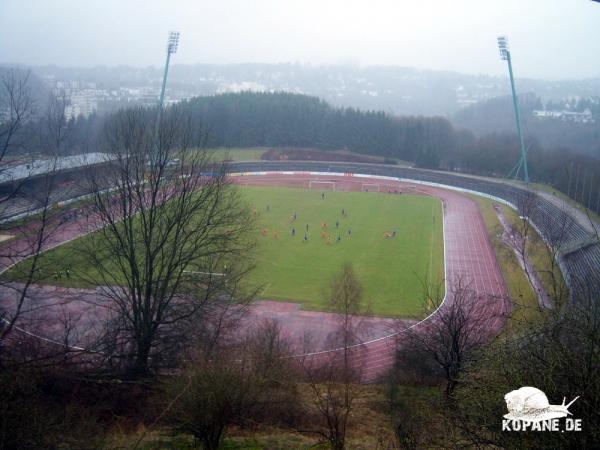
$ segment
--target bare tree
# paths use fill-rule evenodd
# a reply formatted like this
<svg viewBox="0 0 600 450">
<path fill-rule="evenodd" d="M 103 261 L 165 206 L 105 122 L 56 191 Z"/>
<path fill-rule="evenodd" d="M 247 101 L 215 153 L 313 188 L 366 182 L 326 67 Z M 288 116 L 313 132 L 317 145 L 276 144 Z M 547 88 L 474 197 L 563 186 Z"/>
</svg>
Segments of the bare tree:
<svg viewBox="0 0 600 450">
<path fill-rule="evenodd" d="M 540 207 L 540 197 L 534 191 L 527 191 L 519 198 L 518 208 L 521 219 L 512 232 L 513 236 L 512 240 L 514 249 L 523 263 L 523 268 L 530 284 L 538 296 L 546 294 L 545 290 L 557 302 L 564 303 L 568 298 L 569 293 L 566 285 L 562 279 L 560 267 L 560 260 L 564 242 L 569 235 L 574 224 L 573 219 L 563 210 L 559 211 L 559 217 L 551 218 L 543 216 L 544 212 Z M 546 268 L 534 267 L 534 248 L 543 249 Z M 546 226 L 540 229 L 534 228 L 533 221 L 545 222 Z M 538 246 L 538 242 L 540 238 L 544 241 Z M 549 299 L 542 299 L 544 304 Z"/>
<path fill-rule="evenodd" d="M 0 230 L 11 236 L 11 240 L 0 248 L 0 273 L 5 271 L 13 265 L 26 259 L 27 263 L 21 266 L 19 277 L 20 283 L 11 283 L 4 280 L 1 284 L 2 296 L 0 303 L 0 343 L 5 340 L 14 329 L 21 327 L 31 311 L 41 307 L 33 302 L 28 302 L 28 294 L 30 286 L 39 279 L 41 255 L 46 248 L 49 241 L 59 229 L 60 224 L 53 209 L 55 183 L 56 157 L 44 161 L 46 172 L 35 181 L 35 187 L 26 188 L 25 177 L 13 176 L 4 161 L 7 154 L 16 152 L 23 157 L 27 151 L 20 137 L 21 130 L 29 121 L 33 120 L 35 106 L 30 94 L 28 83 L 29 75 L 14 71 L 9 71 L 0 82 L 0 104 L 7 108 L 0 118 L 0 175 L 5 174 L 6 182 L 11 185 L 11 191 L 0 200 L 0 206 L 6 206 L 16 201 L 18 196 L 23 196 L 35 204 L 36 214 L 31 220 L 15 225 L 6 220 L 0 224 Z M 57 120 L 48 124 L 48 132 L 64 127 L 64 120 Z M 62 147 L 64 134 L 53 139 L 52 146 L 57 152 Z M 58 105 L 55 109 L 56 114 L 60 113 Z"/>
<path fill-rule="evenodd" d="M 165 385 L 164 401 L 167 405 L 162 414 L 180 431 L 191 434 L 202 443 L 204 448 L 211 449 L 219 448 L 223 437 L 230 426 L 234 424 L 242 426 L 249 422 L 256 423 L 267 421 L 280 422 L 282 417 L 289 416 L 294 410 L 297 403 L 295 381 L 288 357 L 289 343 L 281 334 L 281 330 L 277 322 L 267 321 L 253 328 L 244 339 L 210 354 L 210 358 L 206 354 L 197 353 L 190 357 L 191 361 L 181 374 L 169 380 Z"/>
<path fill-rule="evenodd" d="M 228 353 L 222 354 L 207 363 L 196 363 L 185 370 L 183 374 L 167 383 L 166 398 L 168 402 L 173 402 L 168 411 L 168 416 L 173 424 L 179 431 L 191 434 L 202 442 L 204 449 L 218 449 L 223 436 L 229 426 L 248 417 L 256 407 L 260 393 L 258 380 L 253 376 L 251 369 L 243 354 Z"/>
<path fill-rule="evenodd" d="M 428 409 L 427 404 L 423 405 L 424 401 L 420 397 L 419 392 L 401 385 L 401 380 L 396 379 L 397 372 L 391 371 L 388 375 L 385 392 L 387 411 L 390 417 L 391 426 L 394 432 L 394 436 L 399 448 L 409 450 L 421 448 L 434 448 L 433 442 L 427 434 L 427 429 L 430 429 L 431 422 L 435 420 Z"/>
<path fill-rule="evenodd" d="M 41 203 L 40 213 L 36 224 L 26 230 L 12 229 L 11 232 L 15 234 L 14 241 L 0 250 L 0 256 L 4 261 L 4 270 L 17 262 L 27 259 L 27 263 L 23 266 L 19 276 L 21 284 L 3 282 L 4 292 L 4 298 L 0 305 L 0 320 L 4 323 L 0 327 L 0 342 L 10 333 L 27 310 L 36 307 L 32 306 L 26 307 L 26 302 L 30 286 L 38 279 L 41 255 L 55 229 L 52 223 L 52 213 L 50 206 L 51 187 L 45 182 L 45 188 L 42 195 L 38 192 L 38 198 Z"/>
<path fill-rule="evenodd" d="M 9 70 L 4 74 L 0 80 L 0 163 L 4 160 L 7 154 L 19 150 L 23 150 L 20 132 L 25 124 L 32 118 L 35 111 L 35 105 L 30 92 L 29 83 L 29 73 L 24 74 L 20 71 L 14 70 Z"/>
<path fill-rule="evenodd" d="M 461 386 L 469 369 L 481 359 L 480 354 L 491 337 L 494 328 L 489 326 L 499 317 L 491 316 L 486 306 L 498 299 L 477 296 L 469 285 L 459 278 L 455 282 L 443 301 L 443 282 L 436 286 L 422 283 L 427 314 L 437 308 L 437 313 L 427 321 L 408 331 L 404 323 L 397 329 L 398 334 L 395 364 L 387 374 L 385 392 L 390 419 L 398 445 L 402 448 L 421 448 L 426 447 L 443 448 L 450 442 L 458 442 L 458 438 L 450 437 L 454 430 L 446 414 L 456 407 L 456 389 Z M 442 402 L 415 389 L 414 386 L 439 386 L 441 383 L 445 388 Z"/>
<path fill-rule="evenodd" d="M 64 149 L 64 143 L 67 141 L 71 131 L 66 114 L 66 108 L 69 102 L 66 93 L 62 92 L 56 95 L 51 95 L 49 99 L 44 120 L 45 129 L 40 130 L 42 134 L 45 145 L 43 151 L 53 156 L 58 156 L 66 153 L 68 149 Z"/>
<path fill-rule="evenodd" d="M 343 265 L 341 272 L 337 277 L 334 277 L 331 283 L 328 301 L 330 308 L 338 314 L 339 326 L 332 336 L 333 340 L 332 344 L 344 350 L 344 360 L 346 364 L 353 345 L 358 343 L 359 337 L 359 333 L 362 329 L 362 322 L 359 315 L 364 312 L 363 295 L 363 289 L 361 284 L 357 278 L 352 265 L 348 263 Z"/>
<path fill-rule="evenodd" d="M 465 447 L 530 448 L 594 448 L 600 438 L 600 417 L 598 413 L 600 401 L 600 304 L 597 299 L 600 288 L 600 279 L 590 277 L 586 281 L 586 291 L 578 293 L 577 301 L 567 304 L 557 303 L 557 308 L 551 310 L 541 319 L 529 320 L 525 327 L 511 328 L 501 335 L 494 345 L 485 348 L 480 359 L 465 372 L 463 381 L 456 391 L 456 408 L 448 414 L 463 440 L 460 444 Z M 546 394 L 551 403 L 559 403 L 562 398 L 580 397 L 570 410 L 575 418 L 582 418 L 584 426 L 580 433 L 508 433 L 504 431 L 498 418 L 507 412 L 504 394 L 523 386 L 534 386 Z"/>
<path fill-rule="evenodd" d="M 457 280 L 448 296 L 448 300 L 443 304 L 439 296 L 430 299 L 435 307 L 441 307 L 433 319 L 414 330 L 409 331 L 407 345 L 417 352 L 431 359 L 443 374 L 446 384 L 445 391 L 446 397 L 450 398 L 466 366 L 473 362 L 477 351 L 489 337 L 488 325 L 493 318 L 484 313 L 482 306 L 491 299 L 481 298 L 462 280 Z"/>
<path fill-rule="evenodd" d="M 304 367 L 307 383 L 312 393 L 312 400 L 322 420 L 323 425 L 317 429 L 300 431 L 313 433 L 321 436 L 335 449 L 344 449 L 346 445 L 346 437 L 349 418 L 354 406 L 354 402 L 358 395 L 357 384 L 361 379 L 361 373 L 356 361 L 362 349 L 358 342 L 358 329 L 361 325 L 358 315 L 363 311 L 362 287 L 355 274 L 351 264 L 345 264 L 340 272 L 332 281 L 328 298 L 331 308 L 339 314 L 339 325 L 332 343 L 339 345 L 339 351 L 328 354 L 324 354 L 322 358 L 313 358 L 309 356 L 304 363 Z"/>
<path fill-rule="evenodd" d="M 239 282 L 250 268 L 246 253 L 252 243 L 246 233 L 251 225 L 249 217 L 236 189 L 230 183 L 225 165 L 214 164 L 205 152 L 194 150 L 198 145 L 199 134 L 189 118 L 176 109 L 165 113 L 156 133 L 151 115 L 144 109 L 131 109 L 119 113 L 107 124 L 104 135 L 106 151 L 112 158 L 112 170 L 90 181 L 99 233 L 90 240 L 90 247 L 86 251 L 96 271 L 96 282 L 102 285 L 118 326 L 114 330 L 121 342 L 129 374 L 135 378 L 148 373 L 151 357 L 155 363 L 167 352 L 165 345 L 185 341 L 186 323 L 197 327 L 211 306 L 233 303 L 244 303 L 249 297 L 241 294 Z"/>
<path fill-rule="evenodd" d="M 530 221 L 535 215 L 537 204 L 537 195 L 531 191 L 525 191 L 524 195 L 520 197 L 518 207 L 520 218 L 520 222 L 516 227 L 511 230 L 512 243 L 514 248 L 523 264 L 523 269 L 530 285 L 535 289 L 536 283 L 534 280 L 535 275 L 531 266 L 528 262 L 529 260 L 529 249 L 532 236 L 534 232 Z"/>
</svg>

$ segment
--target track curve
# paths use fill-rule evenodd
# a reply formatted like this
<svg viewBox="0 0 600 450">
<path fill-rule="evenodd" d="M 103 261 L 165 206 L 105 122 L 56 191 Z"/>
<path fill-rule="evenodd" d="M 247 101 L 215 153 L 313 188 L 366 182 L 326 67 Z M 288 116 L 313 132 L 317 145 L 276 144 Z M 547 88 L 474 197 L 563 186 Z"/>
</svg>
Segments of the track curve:
<svg viewBox="0 0 600 450">
<path fill-rule="evenodd" d="M 310 181 L 335 181 L 341 190 L 361 190 L 364 184 L 379 183 L 387 189 L 397 189 L 401 191 L 415 192 L 440 198 L 444 206 L 444 233 L 446 284 L 446 296 L 444 304 L 433 314 L 409 328 L 416 330 L 428 320 L 435 320 L 435 315 L 451 304 L 453 300 L 452 291 L 459 283 L 468 284 L 477 296 L 485 301 L 477 308 L 476 313 L 486 320 L 485 325 L 491 337 L 497 334 L 503 327 L 510 310 L 506 286 L 481 213 L 476 202 L 456 192 L 436 187 L 426 186 L 376 177 L 361 178 L 355 174 L 344 175 L 284 172 L 268 173 L 240 174 L 235 177 L 236 183 L 243 185 L 284 186 L 309 188 Z M 393 365 L 396 348 L 401 345 L 404 328 L 381 338 L 359 344 L 351 354 L 353 366 L 360 368 L 363 383 L 374 381 Z M 343 349 L 334 349 L 297 356 L 314 359 L 316 364 L 327 359 L 342 357 Z"/>
<path fill-rule="evenodd" d="M 486 319 L 486 326 L 491 337 L 497 334 L 504 325 L 505 319 L 510 312 L 510 303 L 507 299 L 507 290 L 484 222 L 476 202 L 452 190 L 392 180 L 388 177 L 367 176 L 363 180 L 357 174 L 324 174 L 318 175 L 305 172 L 263 172 L 253 175 L 248 174 L 233 176 L 235 182 L 242 185 L 251 185 L 308 187 L 310 180 L 333 180 L 344 190 L 360 190 L 363 183 L 379 183 L 387 187 L 434 196 L 442 200 L 444 207 L 444 233 L 446 284 L 446 301 L 436 312 L 440 312 L 452 302 L 452 289 L 459 282 L 468 283 L 473 291 L 484 300 L 476 312 Z M 359 344 L 351 354 L 353 365 L 361 368 L 362 382 L 373 382 L 393 364 L 395 351 L 401 343 L 405 328 L 386 336 Z M 83 215 L 76 220 L 62 226 L 45 243 L 44 250 L 49 250 L 94 230 L 93 221 Z M 296 356 L 309 359 L 316 364 L 342 356 L 340 348 Z M 9 245 L 15 255 L 25 252 L 28 243 L 16 241 Z M 0 273 L 23 258 L 0 258 Z M 435 313 L 422 321 L 410 326 L 416 330 L 429 320 L 435 320 Z M 42 339 L 53 341 L 51 336 L 36 336 Z"/>
</svg>

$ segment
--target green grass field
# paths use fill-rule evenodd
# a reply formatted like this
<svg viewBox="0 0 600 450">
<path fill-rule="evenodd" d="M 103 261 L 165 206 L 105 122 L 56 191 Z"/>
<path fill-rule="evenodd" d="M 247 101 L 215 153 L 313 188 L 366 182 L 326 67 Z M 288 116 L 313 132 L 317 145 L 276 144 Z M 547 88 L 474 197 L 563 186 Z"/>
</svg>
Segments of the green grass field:
<svg viewBox="0 0 600 450">
<path fill-rule="evenodd" d="M 346 262 L 351 262 L 364 288 L 364 297 L 370 313 L 375 315 L 417 317 L 422 314 L 422 282 L 427 279 L 436 284 L 444 278 L 442 206 L 440 200 L 431 197 L 355 192 L 339 192 L 325 191 L 325 200 L 321 196 L 321 191 L 285 188 L 244 187 L 240 189 L 251 210 L 255 210 L 256 227 L 253 231 L 257 244 L 253 254 L 257 267 L 248 277 L 249 286 L 261 288 L 260 298 L 301 302 L 305 309 L 327 310 L 326 293 L 332 278 Z M 90 247 L 79 242 L 95 238 L 87 236 L 46 253 L 41 260 L 40 278 L 48 283 L 73 287 L 90 287 L 90 283 L 82 280 L 98 279 L 98 275 L 81 249 Z M 28 266 L 21 264 L 6 275 L 10 278 L 18 281 L 20 269 L 26 270 Z M 322 237 L 324 221 L 328 224 L 327 232 L 330 239 Z M 395 231 L 397 236 L 385 238 L 384 233 Z M 292 228 L 296 229 L 296 235 L 292 236 Z M 294 212 L 298 218 L 292 221 Z M 339 230 L 335 225 L 339 219 Z M 346 216 L 341 216 L 344 208 Z M 304 241 L 305 232 L 308 240 Z"/>
<path fill-rule="evenodd" d="M 263 155 L 270 149 L 261 147 L 237 148 L 239 147 L 221 148 L 214 148 L 204 149 L 201 151 L 206 152 L 219 161 L 223 160 L 242 161 L 260 161 Z M 328 151 L 333 154 L 341 154 L 343 155 L 369 157 L 374 163 L 383 163 L 386 159 L 385 157 L 373 155 L 369 155 L 343 150 Z M 400 160 L 395 160 L 397 166 L 411 166 L 412 164 L 408 162 Z"/>
<path fill-rule="evenodd" d="M 244 188 L 244 195 L 257 211 L 257 268 L 251 278 L 251 282 L 264 285 L 261 297 L 302 302 L 305 309 L 327 310 L 326 293 L 330 281 L 345 262 L 351 262 L 364 288 L 364 295 L 372 314 L 418 316 L 422 313 L 422 280 L 441 281 L 444 275 L 442 209 L 440 200 L 428 197 L 355 192 L 337 192 L 325 191 L 325 199 L 321 199 L 321 191 L 281 188 Z M 323 221 L 328 224 L 327 232 L 331 240 L 321 237 Z M 397 231 L 396 237 L 385 238 L 383 233 Z M 308 240 L 304 241 L 307 223 L 309 227 L 307 234 Z M 339 230 L 335 227 L 336 221 L 340 222 Z M 296 229 L 296 235 L 292 236 L 292 228 Z M 342 208 L 347 214 L 342 218 Z M 298 218 L 293 221 L 294 212 Z"/>
<path fill-rule="evenodd" d="M 226 159 L 234 161 L 255 161 L 260 160 L 262 156 L 267 150 L 266 148 L 216 148 L 214 149 L 210 149 L 204 150 L 207 152 L 217 160 L 224 160 Z"/>
</svg>

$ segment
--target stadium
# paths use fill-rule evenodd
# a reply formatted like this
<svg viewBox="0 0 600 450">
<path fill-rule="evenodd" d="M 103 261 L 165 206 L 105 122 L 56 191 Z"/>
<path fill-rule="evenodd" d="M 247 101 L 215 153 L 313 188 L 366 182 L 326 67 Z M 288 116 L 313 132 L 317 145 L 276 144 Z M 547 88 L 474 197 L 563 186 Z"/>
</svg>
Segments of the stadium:
<svg viewBox="0 0 600 450">
<path fill-rule="evenodd" d="M 86 193 L 76 179 L 89 176 L 92 172 L 105 170 L 111 159 L 106 155 L 95 153 L 90 153 L 60 158 L 55 160 L 35 160 L 27 162 L 16 162 L 7 167 L 3 167 L 0 177 L 0 195 L 2 199 L 0 206 L 0 223 L 13 221 L 33 215 L 46 203 L 59 206 L 83 197 Z M 46 191 L 45 186 L 49 183 L 55 185 L 50 198 L 46 199 L 39 194 Z M 51 179 L 47 178 L 51 173 Z"/>
<path fill-rule="evenodd" d="M 310 332 L 316 343 L 308 353 L 299 344 L 295 349 L 297 358 L 327 361 L 341 357 L 341 350 L 327 343 L 335 317 L 318 298 L 332 272 L 342 260 L 352 260 L 372 277 L 363 279 L 371 310 L 364 316 L 370 327 L 355 347 L 352 364 L 362 368 L 361 382 L 374 382 L 392 366 L 396 349 L 405 333 L 425 328 L 451 304 L 458 285 L 467 283 L 479 301 L 472 313 L 484 318 L 488 339 L 501 332 L 511 314 L 512 305 L 506 278 L 502 271 L 480 208 L 473 195 L 510 208 L 530 222 L 547 244 L 559 248 L 560 269 L 574 303 L 593 288 L 586 280 L 600 279 L 600 248 L 591 231 L 573 211 L 514 183 L 413 168 L 370 164 L 288 161 L 282 162 L 253 161 L 228 163 L 229 178 L 244 191 L 255 216 L 260 216 L 255 231 L 260 250 L 269 261 L 279 252 L 290 257 L 257 264 L 256 284 L 262 287 L 250 310 L 256 320 L 268 318 L 277 320 L 288 335 L 300 342 L 303 333 Z M 43 245 L 48 256 L 56 254 L 51 266 L 57 268 L 68 253 L 60 253 L 61 249 L 79 243 L 76 239 L 94 230 L 85 227 L 85 193 L 77 183 L 92 171 L 110 171 L 111 161 L 94 154 L 92 160 L 61 159 L 55 164 L 62 169 L 54 175 L 54 182 L 63 187 L 52 201 L 67 223 Z M 16 167 L 10 174 L 4 173 L 1 188 L 8 192 L 16 182 L 27 186 L 3 213 L 3 221 L 22 220 L 30 215 L 34 221 L 39 208 L 39 200 L 34 193 L 44 170 L 41 162 L 28 167 Z M 62 269 L 72 267 L 60 280 L 49 278 L 48 286 L 33 289 L 31 295 L 56 301 L 57 296 L 65 300 L 61 305 L 92 316 L 98 314 L 90 305 L 94 292 L 77 283 L 78 261 L 63 262 Z M 419 303 L 419 284 L 424 279 L 430 286 L 443 284 L 443 302 L 434 306 Z M 53 331 L 58 329 L 52 318 L 58 320 L 58 313 L 48 314 L 44 334 L 20 328 L 20 332 L 61 346 Z M 68 345 L 85 353 L 86 332 L 79 330 L 80 341 L 74 340 Z M 2 258 L 2 272 L 14 266 L 19 260 Z M 535 209 L 524 211 L 525 199 L 535 197 Z M 402 243 L 403 234 L 420 237 L 417 242 Z M 422 234 L 407 231 L 413 222 Z M 4 245 L 18 247 L 20 242 L 8 240 Z M 390 218 L 389 211 L 400 210 L 400 216 Z M 388 271 L 394 275 L 390 285 L 385 276 Z M 86 320 L 77 325 L 86 328 Z M 381 221 L 376 214 L 384 211 Z M 313 289 L 301 290 L 309 284 Z"/>
<path fill-rule="evenodd" d="M 258 449 L 597 449 L 600 438 L 600 129 L 599 29 L 594 20 L 599 1 L 527 4 L 511 0 L 495 7 L 470 1 L 428 5 L 421 2 L 246 2 L 155 2 L 143 8 L 133 2 L 95 1 L 33 6 L 14 0 L 4 0 L 0 9 L 5 46 L 0 63 L 0 450 L 7 449 Z"/>
</svg>

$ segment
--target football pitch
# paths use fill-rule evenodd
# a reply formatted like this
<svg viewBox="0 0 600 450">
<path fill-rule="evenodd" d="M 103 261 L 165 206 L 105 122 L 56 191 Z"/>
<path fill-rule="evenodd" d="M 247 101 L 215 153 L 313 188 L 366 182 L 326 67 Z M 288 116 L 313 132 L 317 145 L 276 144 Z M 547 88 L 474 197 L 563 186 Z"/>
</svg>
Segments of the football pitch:
<svg viewBox="0 0 600 450">
<path fill-rule="evenodd" d="M 256 267 L 247 277 L 248 287 L 259 288 L 259 299 L 290 301 L 301 303 L 304 309 L 330 311 L 327 299 L 329 284 L 345 263 L 351 263 L 362 286 L 367 313 L 383 316 L 421 317 L 423 313 L 423 282 L 437 287 L 444 278 L 444 262 L 442 205 L 440 199 L 417 195 L 359 192 L 340 192 L 274 187 L 239 187 L 242 197 L 247 202 L 254 220 L 253 237 L 257 244 L 252 253 Z M 47 283 L 71 287 L 93 287 L 89 280 L 100 279 L 97 271 L 78 248 L 83 248 L 79 240 L 93 239 L 95 235 L 88 235 L 63 245 L 44 254 L 40 263 L 40 279 Z M 20 280 L 20 270 L 29 270 L 25 262 L 6 274 L 10 280 Z"/>
<path fill-rule="evenodd" d="M 327 291 L 332 279 L 345 262 L 350 262 L 363 286 L 364 299 L 372 315 L 419 317 L 423 311 L 423 281 L 438 284 L 444 278 L 442 205 L 440 199 L 424 196 L 358 192 L 340 192 L 267 187 L 248 187 L 241 190 L 252 207 L 257 220 L 256 238 L 258 244 L 255 253 L 257 267 L 250 277 L 251 282 L 263 286 L 260 296 L 266 299 L 301 302 L 305 309 L 328 310 Z"/>
</svg>

